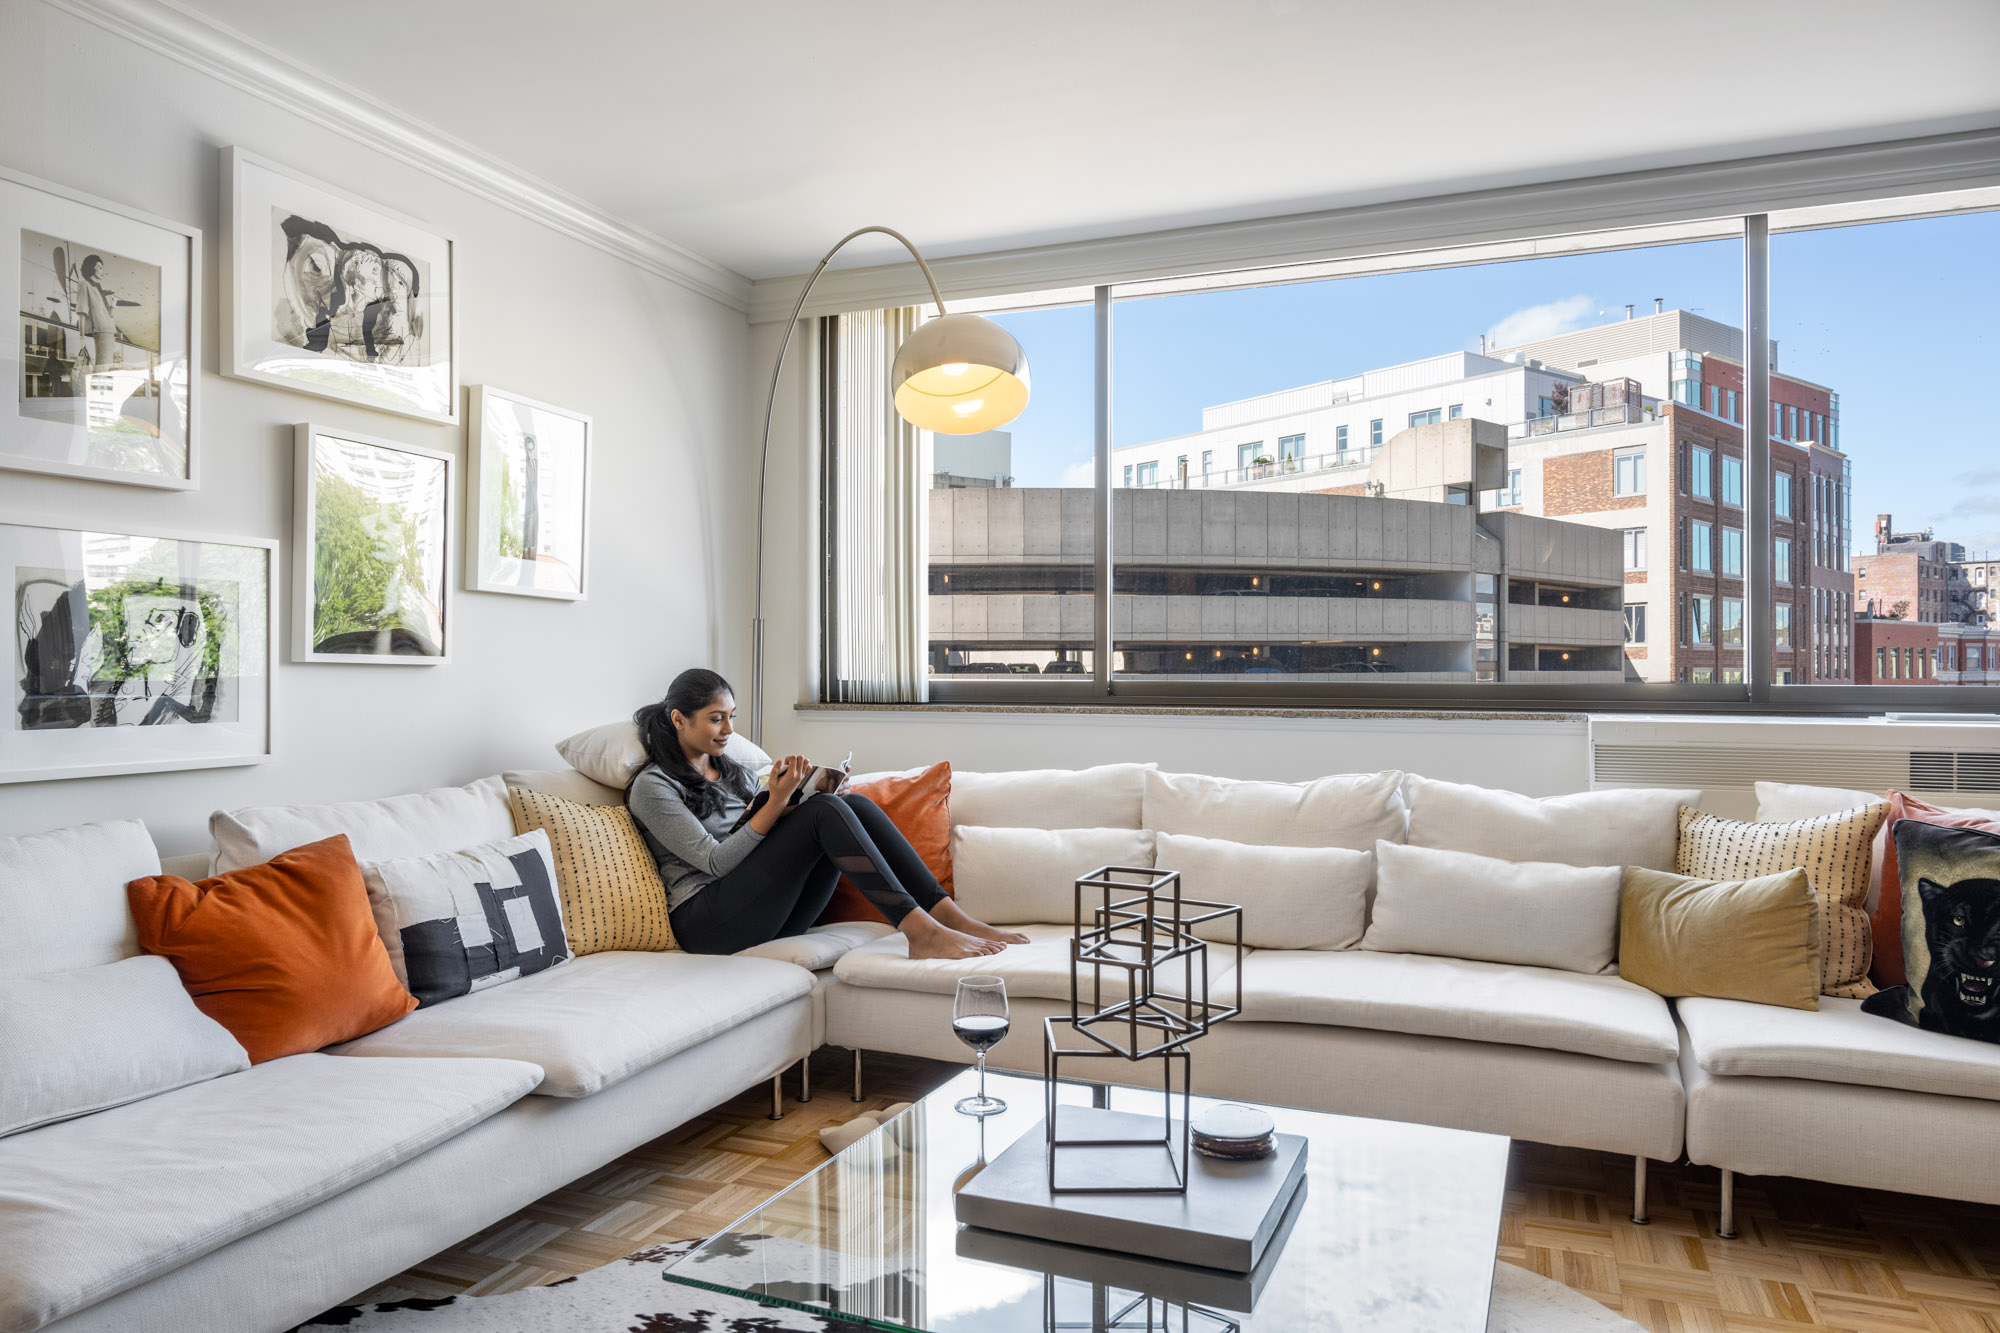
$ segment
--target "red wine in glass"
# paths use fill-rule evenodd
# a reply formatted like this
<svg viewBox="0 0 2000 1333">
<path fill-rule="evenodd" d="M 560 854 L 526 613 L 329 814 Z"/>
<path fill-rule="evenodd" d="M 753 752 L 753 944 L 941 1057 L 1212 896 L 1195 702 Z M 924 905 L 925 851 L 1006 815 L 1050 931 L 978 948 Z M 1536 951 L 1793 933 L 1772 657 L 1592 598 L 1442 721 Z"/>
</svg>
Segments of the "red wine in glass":
<svg viewBox="0 0 2000 1333">
<path fill-rule="evenodd" d="M 956 1102 L 955 1109 L 965 1114 L 984 1117 L 1007 1109 L 1004 1101 L 987 1095 L 985 1088 L 985 1065 L 987 1052 L 1007 1035 L 1010 1023 L 1004 982 L 998 977 L 963 977 L 957 982 L 953 1012 L 953 1032 L 975 1051 L 979 1073 L 979 1093 Z"/>
</svg>

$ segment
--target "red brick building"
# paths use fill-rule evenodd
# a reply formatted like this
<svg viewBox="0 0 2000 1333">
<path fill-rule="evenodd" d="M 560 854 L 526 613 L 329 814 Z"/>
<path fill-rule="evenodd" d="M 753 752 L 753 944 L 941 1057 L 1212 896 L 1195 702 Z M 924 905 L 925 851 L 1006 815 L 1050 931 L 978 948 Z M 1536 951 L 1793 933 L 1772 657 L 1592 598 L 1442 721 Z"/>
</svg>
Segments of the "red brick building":
<svg viewBox="0 0 2000 1333">
<path fill-rule="evenodd" d="M 1854 618 L 1855 683 L 1865 685 L 1937 684 L 1942 665 L 1937 624 L 1904 619 L 1883 619 L 1859 613 Z"/>
</svg>

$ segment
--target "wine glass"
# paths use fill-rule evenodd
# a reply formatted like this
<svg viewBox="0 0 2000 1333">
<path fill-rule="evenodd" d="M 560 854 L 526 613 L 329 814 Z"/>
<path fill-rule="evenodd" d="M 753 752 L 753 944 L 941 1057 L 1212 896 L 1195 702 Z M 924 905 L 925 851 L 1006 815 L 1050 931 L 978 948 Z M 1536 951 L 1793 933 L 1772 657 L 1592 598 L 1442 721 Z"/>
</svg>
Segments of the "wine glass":
<svg viewBox="0 0 2000 1333">
<path fill-rule="evenodd" d="M 970 976 L 957 981 L 953 1017 L 953 1033 L 976 1052 L 979 1074 L 979 1094 L 956 1102 L 956 1111 L 981 1118 L 1007 1109 L 1004 1100 L 987 1096 L 985 1082 L 986 1052 L 1006 1036 L 1010 1027 L 1007 997 L 1003 979 L 991 976 Z"/>
</svg>

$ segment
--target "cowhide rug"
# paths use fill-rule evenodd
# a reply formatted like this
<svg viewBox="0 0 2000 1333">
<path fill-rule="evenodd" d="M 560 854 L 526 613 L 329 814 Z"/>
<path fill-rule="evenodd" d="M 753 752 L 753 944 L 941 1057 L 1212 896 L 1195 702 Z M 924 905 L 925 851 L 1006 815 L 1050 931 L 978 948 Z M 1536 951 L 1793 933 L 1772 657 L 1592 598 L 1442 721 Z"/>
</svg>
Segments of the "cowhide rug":
<svg viewBox="0 0 2000 1333">
<path fill-rule="evenodd" d="M 866 1333 L 864 1326 L 843 1319 L 772 1307 L 663 1281 L 662 1266 L 701 1242 L 687 1241 L 644 1249 L 577 1277 L 492 1296 L 413 1299 L 334 1308 L 301 1325 L 295 1333 L 341 1327 L 351 1333 Z M 1641 1326 L 1615 1314 L 1587 1296 L 1523 1269 L 1502 1262 L 1497 1266 L 1487 1333 L 1645 1333 Z"/>
</svg>

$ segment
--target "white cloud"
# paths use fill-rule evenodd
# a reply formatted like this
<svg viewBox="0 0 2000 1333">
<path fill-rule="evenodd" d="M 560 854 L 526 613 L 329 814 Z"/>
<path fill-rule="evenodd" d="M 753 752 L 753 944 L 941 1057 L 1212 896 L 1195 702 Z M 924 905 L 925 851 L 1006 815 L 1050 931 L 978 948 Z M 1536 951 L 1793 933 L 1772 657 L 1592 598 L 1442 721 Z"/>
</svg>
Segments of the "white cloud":
<svg viewBox="0 0 2000 1333">
<path fill-rule="evenodd" d="M 1594 299 L 1584 295 L 1577 295 L 1552 302 L 1528 307 L 1513 312 L 1496 323 L 1488 332 L 1488 346 L 1493 347 L 1507 347 L 1569 331 L 1583 326 L 1587 319 L 1596 313 Z"/>
<path fill-rule="evenodd" d="M 1069 464 L 1063 469 L 1058 484 L 1063 487 L 1082 487 L 1086 488 L 1094 486 L 1094 458 Z"/>
</svg>

